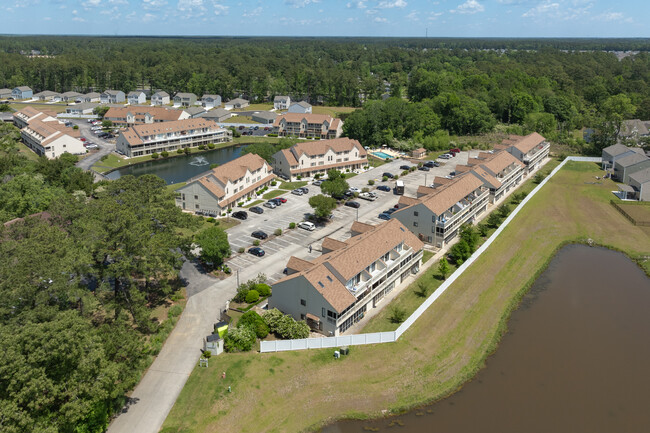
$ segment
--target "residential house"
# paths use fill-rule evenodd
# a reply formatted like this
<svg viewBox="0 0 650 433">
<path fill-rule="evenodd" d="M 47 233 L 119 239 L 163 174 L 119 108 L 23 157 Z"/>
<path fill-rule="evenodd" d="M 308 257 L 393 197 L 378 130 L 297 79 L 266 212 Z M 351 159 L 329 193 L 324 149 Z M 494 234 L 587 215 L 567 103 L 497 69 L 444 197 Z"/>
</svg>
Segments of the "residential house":
<svg viewBox="0 0 650 433">
<path fill-rule="evenodd" d="M 116 104 L 125 102 L 125 96 L 124 92 L 117 90 L 105 90 L 100 96 L 100 102 L 103 104 Z"/>
<path fill-rule="evenodd" d="M 255 154 L 247 154 L 242 156 L 215 168 L 205 174 L 189 180 L 186 185 L 176 190 L 176 205 L 182 209 L 196 212 L 213 213 L 220 214 L 228 209 L 232 209 L 240 201 L 256 197 L 256 192 L 268 185 L 275 177 L 269 164 L 262 158 Z"/>
<path fill-rule="evenodd" d="M 219 127 L 215 122 L 202 118 L 197 119 L 188 119 L 131 126 L 125 130 L 120 132 L 116 140 L 116 148 L 128 157 L 132 157 L 177 150 L 212 143 L 218 143 L 232 141 L 232 132 Z"/>
<path fill-rule="evenodd" d="M 467 163 L 473 165 L 469 171 L 475 176 L 482 180 L 484 184 L 490 191 L 490 202 L 494 203 L 505 197 L 510 190 L 518 185 L 523 178 L 525 168 L 524 164 L 509 153 L 504 151 L 500 151 L 492 154 L 483 153 L 488 156 L 484 159 L 478 159 L 470 158 Z M 456 171 L 462 170 L 461 166 L 457 166 Z"/>
<path fill-rule="evenodd" d="M 62 97 L 61 98 L 61 94 L 52 91 L 46 90 L 33 95 L 33 98 L 42 101 L 51 101 L 56 102 L 61 101 Z"/>
<path fill-rule="evenodd" d="M 421 147 L 416 149 L 411 152 L 411 156 L 418 159 L 423 158 L 427 155 L 427 153 L 426 149 Z"/>
<path fill-rule="evenodd" d="M 151 96 L 151 105 L 169 105 L 170 101 L 170 95 L 166 92 L 162 91 L 158 91 Z"/>
<path fill-rule="evenodd" d="M 14 100 L 18 100 L 31 99 L 33 98 L 33 92 L 31 88 L 27 86 L 18 86 L 20 87 L 15 87 L 12 91 L 12 96 Z"/>
<path fill-rule="evenodd" d="M 305 101 L 299 101 L 301 102 L 294 103 L 289 106 L 288 111 L 290 113 L 311 114 L 312 112 L 312 105 L 308 103 Z"/>
<path fill-rule="evenodd" d="M 146 94 L 142 91 L 132 91 L 128 93 L 127 98 L 129 104 L 132 105 L 138 105 L 146 103 Z"/>
<path fill-rule="evenodd" d="M 66 113 L 74 115 L 89 115 L 93 114 L 94 109 L 100 105 L 96 103 L 78 103 L 80 104 L 70 105 L 66 107 Z"/>
<path fill-rule="evenodd" d="M 197 98 L 196 94 L 191 93 L 187 93 L 179 92 L 174 96 L 173 100 L 174 106 L 190 107 L 196 104 Z"/>
<path fill-rule="evenodd" d="M 201 113 L 199 117 L 212 120 L 216 122 L 223 122 L 233 116 L 232 115 L 231 112 L 222 108 L 217 108 L 207 112 Z"/>
<path fill-rule="evenodd" d="M 37 118 L 30 121 L 26 126 L 21 129 L 21 137 L 24 143 L 37 154 L 52 159 L 56 158 L 65 153 L 76 154 L 85 154 L 86 150 L 80 138 L 80 132 L 70 127 L 65 126 L 54 119 L 49 120 L 46 118 L 42 120 Z"/>
<path fill-rule="evenodd" d="M 31 122 L 35 120 L 48 121 L 56 121 L 57 115 L 55 112 L 43 110 L 39 110 L 31 106 L 27 106 L 22 109 L 18 111 L 13 113 L 13 122 L 15 126 L 22 129 L 26 126 Z"/>
<path fill-rule="evenodd" d="M 536 169 L 544 159 L 548 156 L 550 149 L 550 145 L 543 136 L 535 132 L 524 137 L 517 137 L 514 139 L 509 140 L 507 139 L 503 141 L 507 148 L 506 150 L 514 156 L 525 165 L 525 175 L 527 175 Z"/>
<path fill-rule="evenodd" d="M 633 173 L 629 177 L 629 186 L 633 188 L 634 191 L 633 198 L 640 201 L 650 201 L 650 167 Z"/>
<path fill-rule="evenodd" d="M 100 102 L 101 100 L 101 96 L 99 93 L 95 92 L 90 92 L 86 94 L 76 98 L 75 100 L 77 103 L 90 102 Z"/>
<path fill-rule="evenodd" d="M 7 99 L 12 98 L 12 89 L 4 88 L 2 89 L 0 89 L 0 99 Z"/>
<path fill-rule="evenodd" d="M 291 103 L 291 100 L 289 96 L 281 96 L 279 95 L 274 97 L 274 109 L 277 110 L 284 110 L 288 109 Z"/>
<path fill-rule="evenodd" d="M 614 180 L 628 184 L 629 176 L 634 173 L 650 167 L 650 159 L 644 154 L 636 153 L 636 152 L 617 159 L 614 163 L 614 167 L 612 177 Z"/>
<path fill-rule="evenodd" d="M 208 94 L 204 94 L 201 99 L 202 105 L 204 107 L 207 109 L 211 109 L 213 108 L 220 107 L 222 103 L 222 99 L 220 95 Z"/>
<path fill-rule="evenodd" d="M 636 154 L 634 153 L 643 155 L 643 149 L 636 147 L 628 147 L 618 143 L 611 146 L 607 147 L 602 150 L 602 170 L 609 170 L 613 169 L 615 161 L 619 159 L 629 155 Z"/>
<path fill-rule="evenodd" d="M 399 201 L 400 209 L 392 214 L 392 218 L 399 220 L 421 240 L 439 247 L 443 247 L 454 239 L 462 225 L 466 223 L 473 223 L 487 208 L 490 197 L 490 192 L 482 179 L 469 173 L 464 173 L 454 178 L 448 183 L 433 189 L 431 193 L 416 199 L 404 196 L 400 197 Z"/>
<path fill-rule="evenodd" d="M 317 174 L 325 174 L 330 168 L 344 171 L 359 169 L 368 164 L 367 153 L 358 141 L 348 138 L 313 141 L 301 141 L 290 148 L 281 150 L 273 155 L 273 166 L 274 172 L 292 180 L 298 177 L 312 177 Z"/>
<path fill-rule="evenodd" d="M 267 111 L 263 111 L 259 112 L 253 113 L 251 117 L 253 121 L 263 124 L 268 125 L 272 125 L 277 117 L 278 115 L 279 114 L 273 112 Z"/>
<path fill-rule="evenodd" d="M 364 318 L 367 312 L 378 305 L 383 299 L 410 276 L 419 273 L 424 244 L 397 220 L 392 220 L 376 226 L 355 222 L 351 229 L 353 236 L 344 242 L 327 238 L 323 242 L 323 255 L 309 262 L 292 256 L 287 264 L 288 276 L 273 284 L 272 295 L 269 299 L 269 309 L 276 308 L 298 320 L 305 320 L 312 329 L 327 335 L 339 335 Z"/>
<path fill-rule="evenodd" d="M 79 98 L 83 97 L 84 96 L 80 93 L 72 91 L 70 91 L 61 94 L 61 100 L 65 102 L 74 102 Z"/>
<path fill-rule="evenodd" d="M 225 103 L 225 109 L 228 110 L 239 109 L 244 108 L 249 106 L 249 101 L 246 100 L 242 98 L 235 98 Z"/>
<path fill-rule="evenodd" d="M 650 121 L 643 121 L 639 119 L 634 119 L 630 120 L 626 120 L 622 122 L 620 130 L 618 136 L 619 141 L 629 141 L 638 142 L 640 138 L 649 136 L 650 134 L 648 127 L 650 125 Z"/>
<path fill-rule="evenodd" d="M 280 137 L 289 136 L 294 136 L 304 138 L 312 138 L 331 139 L 340 137 L 342 133 L 342 126 L 343 122 L 337 118 L 333 118 L 329 115 L 313 114 L 286 113 L 277 117 L 273 124 L 274 128 Z"/>
<path fill-rule="evenodd" d="M 189 117 L 190 118 L 194 118 L 201 117 L 201 114 L 205 113 L 206 111 L 203 107 L 197 106 L 193 106 L 195 107 L 188 107 L 183 109 L 183 111 L 187 113 Z"/>
<path fill-rule="evenodd" d="M 148 124 L 180 120 L 191 118 L 189 114 L 183 110 L 178 110 L 157 106 L 130 106 L 128 107 L 111 107 L 105 114 L 104 119 L 112 121 L 114 125 L 120 126 L 140 124 Z"/>
</svg>

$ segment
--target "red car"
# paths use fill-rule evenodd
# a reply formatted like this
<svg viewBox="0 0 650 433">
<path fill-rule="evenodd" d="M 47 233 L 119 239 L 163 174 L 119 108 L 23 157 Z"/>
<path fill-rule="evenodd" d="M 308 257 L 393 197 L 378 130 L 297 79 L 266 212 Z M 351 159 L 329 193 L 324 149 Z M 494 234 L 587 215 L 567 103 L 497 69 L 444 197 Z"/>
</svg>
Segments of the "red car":
<svg viewBox="0 0 650 433">
<path fill-rule="evenodd" d="M 286 203 L 287 201 L 287 199 L 283 197 L 278 197 L 277 200 L 278 200 L 282 203 Z"/>
<path fill-rule="evenodd" d="M 83 137 L 79 139 L 83 142 L 87 141 L 86 140 L 86 138 L 83 138 Z"/>
<path fill-rule="evenodd" d="M 456 156 L 457 153 L 460 153 L 460 149 L 458 148 L 452 148 L 454 149 L 450 149 L 448 153 L 449 153 L 454 156 Z"/>
</svg>

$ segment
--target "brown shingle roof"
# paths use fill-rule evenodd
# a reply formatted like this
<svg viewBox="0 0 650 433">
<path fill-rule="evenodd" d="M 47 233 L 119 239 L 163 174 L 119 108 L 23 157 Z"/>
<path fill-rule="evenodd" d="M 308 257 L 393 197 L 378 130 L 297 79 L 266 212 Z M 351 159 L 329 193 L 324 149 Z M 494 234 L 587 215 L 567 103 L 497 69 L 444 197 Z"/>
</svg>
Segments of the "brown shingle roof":
<svg viewBox="0 0 650 433">
<path fill-rule="evenodd" d="M 288 122 L 296 123 L 300 122 L 304 119 L 311 124 L 322 124 L 326 122 L 330 125 L 330 129 L 332 129 L 334 124 L 335 119 L 328 115 L 321 114 L 299 113 L 285 113 L 285 114 L 278 116 L 274 122 L 274 126 L 279 126 L 281 120 L 284 119 Z"/>
<path fill-rule="evenodd" d="M 329 237 L 325 237 L 322 243 L 322 248 L 323 250 L 328 249 L 326 250 L 332 251 L 345 247 L 347 244 L 343 242 Z"/>
<path fill-rule="evenodd" d="M 291 270 L 293 270 L 299 272 L 306 270 L 312 267 L 314 265 L 309 261 L 298 258 L 294 256 L 291 256 L 288 262 L 286 267 Z"/>
<path fill-rule="evenodd" d="M 211 128 L 215 130 L 222 129 L 213 121 L 208 119 L 198 118 L 188 119 L 132 126 L 121 132 L 121 133 L 131 146 L 143 143 L 143 137 L 148 136 L 154 136 L 158 134 L 163 134 L 203 128 Z"/>
<path fill-rule="evenodd" d="M 357 221 L 354 221 L 352 225 L 351 226 L 350 230 L 353 235 L 367 232 L 368 231 L 374 229 L 375 226 Z"/>
<path fill-rule="evenodd" d="M 454 178 L 451 182 L 436 189 L 435 193 L 422 199 L 420 201 L 436 215 L 440 215 L 449 209 L 458 202 L 473 191 L 482 186 L 483 182 L 477 177 L 473 175 L 469 175 L 465 174 Z"/>
<path fill-rule="evenodd" d="M 255 171 L 267 164 L 263 158 L 255 154 L 250 153 L 239 157 L 227 163 L 212 169 L 209 175 L 213 176 L 218 179 L 225 185 L 228 181 L 228 180 L 233 181 L 241 178 L 245 175 L 247 171 Z"/>
<path fill-rule="evenodd" d="M 144 123 L 146 113 L 150 114 L 154 119 L 156 121 L 174 121 L 179 120 L 179 117 L 183 114 L 182 110 L 169 109 L 161 106 L 133 106 L 129 107 L 112 107 L 106 112 L 105 117 L 107 119 L 126 119 L 128 113 L 134 114 L 137 122 Z"/>
<path fill-rule="evenodd" d="M 491 155 L 492 157 L 482 164 L 482 166 L 490 171 L 495 175 L 500 173 L 511 165 L 513 164 L 518 165 L 521 167 L 525 166 L 516 158 L 508 152 L 498 152 Z"/>
<path fill-rule="evenodd" d="M 300 157 L 303 153 L 310 156 L 323 155 L 329 150 L 336 152 L 350 151 L 356 147 L 359 151 L 359 158 L 368 154 L 358 141 L 345 137 L 335 139 L 312 141 L 302 141 L 294 145 L 290 150 Z"/>
<path fill-rule="evenodd" d="M 475 168 L 470 172 L 486 183 L 492 188 L 497 189 L 501 186 L 501 182 L 489 172 L 482 167 L 484 166 L 479 166 Z"/>
<path fill-rule="evenodd" d="M 527 153 L 538 145 L 544 142 L 546 138 L 535 132 L 528 135 L 512 144 L 512 146 L 516 148 L 520 151 L 525 154 Z"/>
</svg>

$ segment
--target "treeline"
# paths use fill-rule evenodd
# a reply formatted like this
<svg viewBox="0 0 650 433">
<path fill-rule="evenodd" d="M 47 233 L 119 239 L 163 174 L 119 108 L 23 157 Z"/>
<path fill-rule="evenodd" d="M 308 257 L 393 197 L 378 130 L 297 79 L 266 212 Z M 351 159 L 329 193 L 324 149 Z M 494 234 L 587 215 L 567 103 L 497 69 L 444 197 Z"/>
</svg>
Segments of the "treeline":
<svg viewBox="0 0 650 433">
<path fill-rule="evenodd" d="M 55 160 L 30 161 L 17 152 L 14 127 L 5 124 L 0 134 L 0 222 L 25 217 L 0 226 L 0 399 L 0 430 L 7 433 L 32 432 L 103 432 L 111 414 L 123 406 L 126 393 L 134 387 L 153 355 L 158 352 L 180 309 L 173 306 L 169 311 L 169 319 L 161 324 L 152 311 L 178 297 L 181 254 L 190 242 L 179 234 L 178 227 L 192 227 L 192 220 L 174 205 L 164 181 L 154 176 L 124 177 L 116 181 L 93 184 L 92 177 L 74 166 L 76 157 L 68 156 Z"/>
</svg>

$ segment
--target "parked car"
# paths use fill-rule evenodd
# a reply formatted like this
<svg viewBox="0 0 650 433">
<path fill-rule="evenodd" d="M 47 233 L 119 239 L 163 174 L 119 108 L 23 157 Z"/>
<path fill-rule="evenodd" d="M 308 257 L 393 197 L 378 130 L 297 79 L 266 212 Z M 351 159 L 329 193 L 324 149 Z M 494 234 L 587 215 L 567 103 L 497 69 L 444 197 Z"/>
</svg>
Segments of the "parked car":
<svg viewBox="0 0 650 433">
<path fill-rule="evenodd" d="M 422 166 L 418 168 L 419 170 L 424 171 L 430 171 L 430 168 L 426 166 Z"/>
<path fill-rule="evenodd" d="M 282 202 L 282 201 L 278 199 L 280 198 L 273 198 L 268 201 L 271 202 L 275 204 L 277 206 L 281 206 Z"/>
<path fill-rule="evenodd" d="M 376 194 L 372 195 L 374 194 L 368 192 L 364 193 L 361 193 L 358 197 L 366 200 L 373 201 L 377 199 L 377 198 Z"/>
<path fill-rule="evenodd" d="M 298 189 L 302 190 L 304 194 L 305 194 L 309 193 L 309 189 L 306 187 L 302 187 L 298 188 Z"/>
<path fill-rule="evenodd" d="M 257 239 L 264 240 L 268 238 L 268 236 L 264 231 L 258 230 L 253 232 L 252 232 L 251 236 Z"/>
<path fill-rule="evenodd" d="M 378 218 L 384 220 L 390 220 L 391 218 L 390 214 L 382 213 L 378 215 Z"/>
<path fill-rule="evenodd" d="M 360 207 L 360 203 L 355 201 L 348 201 L 345 203 L 345 207 L 346 206 L 354 208 L 358 208 Z"/>
<path fill-rule="evenodd" d="M 248 216 L 246 211 L 237 211 L 233 213 L 232 212 L 232 217 L 242 220 L 246 220 Z"/>
<path fill-rule="evenodd" d="M 356 193 L 360 192 L 359 188 L 355 187 L 349 187 L 348 191 L 355 193 L 356 191 Z"/>
<path fill-rule="evenodd" d="M 249 249 L 248 252 L 249 253 L 256 256 L 261 257 L 265 255 L 265 251 L 262 248 L 258 247 L 253 247 Z"/>
<path fill-rule="evenodd" d="M 391 188 L 389 186 L 385 185 L 380 185 L 376 188 L 381 191 L 390 192 L 391 190 Z"/>
<path fill-rule="evenodd" d="M 86 148 L 91 150 L 93 149 L 97 149 L 99 146 L 96 144 L 91 143 L 87 145 L 86 144 Z"/>
<path fill-rule="evenodd" d="M 299 227 L 306 230 L 311 231 L 315 230 L 315 225 L 311 222 L 307 221 L 303 221 L 298 224 L 298 228 Z"/>
<path fill-rule="evenodd" d="M 461 152 L 462 151 L 458 148 L 452 148 L 454 149 L 450 149 L 448 153 L 452 155 L 452 156 L 456 156 L 456 154 Z"/>
<path fill-rule="evenodd" d="M 287 198 L 282 197 L 278 197 L 278 198 L 273 199 L 279 201 L 281 203 L 285 203 L 287 202 Z"/>
<path fill-rule="evenodd" d="M 261 214 L 265 211 L 260 207 L 258 206 L 254 206 L 249 209 L 249 210 L 254 213 Z"/>
<path fill-rule="evenodd" d="M 443 154 L 438 157 L 441 159 L 449 159 L 453 156 L 449 154 Z"/>
<path fill-rule="evenodd" d="M 295 189 L 290 192 L 295 195 L 301 196 L 305 193 L 301 190 L 303 189 Z"/>
<path fill-rule="evenodd" d="M 277 206 L 274 201 L 269 200 L 262 205 L 264 206 L 268 208 L 269 208 L 273 209 L 277 207 Z"/>
<path fill-rule="evenodd" d="M 385 213 L 389 215 L 390 215 L 399 209 L 396 208 L 390 208 L 383 212 Z"/>
<path fill-rule="evenodd" d="M 402 170 L 410 170 L 410 166 L 408 165 L 401 165 L 399 168 Z"/>
<path fill-rule="evenodd" d="M 389 178 L 390 179 L 394 178 L 394 175 L 392 173 L 388 172 L 384 172 L 382 176 L 385 177 Z"/>
<path fill-rule="evenodd" d="M 317 180 L 312 183 L 315 186 L 319 186 L 321 185 L 323 181 L 321 180 Z"/>
</svg>

